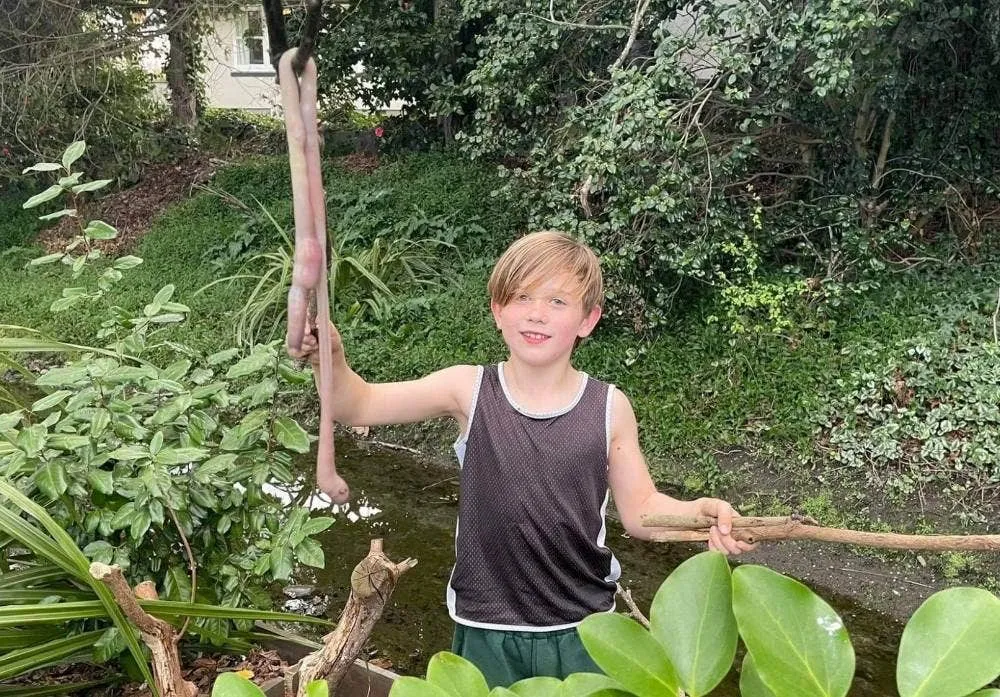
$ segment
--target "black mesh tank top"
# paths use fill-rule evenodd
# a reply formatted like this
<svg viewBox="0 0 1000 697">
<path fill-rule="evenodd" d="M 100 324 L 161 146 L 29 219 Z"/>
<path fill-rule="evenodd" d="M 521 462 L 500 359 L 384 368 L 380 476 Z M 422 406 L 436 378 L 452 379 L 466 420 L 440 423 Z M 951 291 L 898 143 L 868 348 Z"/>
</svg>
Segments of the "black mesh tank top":
<svg viewBox="0 0 1000 697">
<path fill-rule="evenodd" d="M 612 611 L 620 566 L 605 544 L 605 514 L 609 499 L 608 478 L 609 424 L 612 386 L 583 375 L 580 390 L 570 406 L 549 414 L 530 414 L 516 405 L 505 387 L 502 364 L 481 368 L 467 432 L 454 444 L 461 464 L 459 514 L 456 538 L 456 562 L 448 587 L 448 607 L 453 620 L 466 625 L 503 630 L 542 631 L 573 627 L 591 613 Z"/>
</svg>

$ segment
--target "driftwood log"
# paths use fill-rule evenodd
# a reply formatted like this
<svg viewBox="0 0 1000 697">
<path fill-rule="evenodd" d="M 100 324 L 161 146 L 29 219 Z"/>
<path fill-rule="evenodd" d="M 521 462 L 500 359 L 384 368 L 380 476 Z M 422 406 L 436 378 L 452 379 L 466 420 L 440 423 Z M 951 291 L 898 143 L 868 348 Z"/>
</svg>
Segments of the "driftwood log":
<svg viewBox="0 0 1000 697">
<path fill-rule="evenodd" d="M 417 560 L 409 558 L 395 564 L 384 554 L 382 539 L 375 539 L 371 541 L 369 554 L 354 568 L 351 577 L 351 592 L 336 629 L 323 638 L 323 647 L 303 659 L 298 666 L 298 697 L 305 697 L 307 685 L 313 680 L 324 679 L 328 681 L 331 694 L 335 694 L 337 686 L 353 663 L 382 613 L 401 575 L 416 565 Z M 286 696 L 290 697 L 290 686 L 286 681 Z"/>
<path fill-rule="evenodd" d="M 136 596 L 146 600 L 154 600 L 159 597 L 152 582 L 142 582 L 134 591 L 129 587 L 117 565 L 111 566 L 95 561 L 89 568 L 91 576 L 105 584 L 126 616 L 139 630 L 142 639 L 151 651 L 153 675 L 157 692 L 161 697 L 198 697 L 198 688 L 194 683 L 184 680 L 179 658 L 176 632 L 171 624 L 149 615 L 140 607 Z"/>
<path fill-rule="evenodd" d="M 916 535 L 872 532 L 823 527 L 810 517 L 794 515 L 786 517 L 738 517 L 733 519 L 732 538 L 752 544 L 765 541 L 796 540 L 809 540 L 902 550 L 950 551 L 955 550 L 970 551 L 979 550 L 1000 551 L 1000 535 Z M 657 542 L 696 542 L 709 540 L 709 528 L 717 523 L 715 517 L 652 515 L 643 518 L 642 527 L 657 528 L 650 539 Z"/>
</svg>

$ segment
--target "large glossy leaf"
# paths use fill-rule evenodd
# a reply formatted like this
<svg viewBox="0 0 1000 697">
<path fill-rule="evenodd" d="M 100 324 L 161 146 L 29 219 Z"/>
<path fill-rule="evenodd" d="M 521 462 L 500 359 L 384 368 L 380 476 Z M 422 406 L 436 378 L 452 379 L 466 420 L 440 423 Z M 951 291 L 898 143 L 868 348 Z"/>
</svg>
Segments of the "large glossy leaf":
<svg viewBox="0 0 1000 697">
<path fill-rule="evenodd" d="M 758 674 L 753 662 L 752 656 L 748 653 L 745 657 L 742 666 L 739 685 L 740 693 L 741 697 L 775 697 L 774 693 L 765 685 Z"/>
<path fill-rule="evenodd" d="M 853 648 L 842 620 L 830 606 L 805 586 L 797 581 L 760 566 L 749 565 L 740 567 L 733 572 L 733 606 L 740 634 L 753 658 L 757 671 L 765 685 L 778 697 L 842 697 L 847 694 L 853 678 L 855 663 Z"/>
<path fill-rule="evenodd" d="M 432 657 L 428 665 L 426 679 L 430 682 L 440 687 L 455 697 L 487 697 L 489 690 L 486 681 L 481 672 L 470 662 L 466 659 L 450 652 L 439 652 Z"/>
<path fill-rule="evenodd" d="M 641 697 L 661 697 L 665 695 L 676 695 L 679 688 L 679 680 L 662 645 L 647 631 L 635 621 L 622 615 L 605 613 L 592 615 L 584 620 L 578 630 L 585 647 L 598 666 L 608 675 L 617 680 L 628 690 Z"/>
<path fill-rule="evenodd" d="M 1000 599 L 983 589 L 961 587 L 944 590 L 934 594 L 921 605 L 907 623 L 901 639 L 897 667 L 897 686 L 901 697 L 962 697 L 986 685 L 1000 673 Z"/>
<path fill-rule="evenodd" d="M 452 697 L 451 693 L 436 685 L 414 677 L 405 676 L 396 679 L 393 684 L 388 697 Z"/>
<path fill-rule="evenodd" d="M 509 687 L 510 691 L 519 697 L 562 697 L 562 682 L 556 678 L 550 677 L 539 676 L 518 681 Z"/>
<path fill-rule="evenodd" d="M 691 697 L 701 697 L 709 693 L 725 676 L 731 668 L 735 655 L 738 637 L 736 621 L 732 611 L 732 584 L 729 563 L 720 552 L 704 552 L 689 559 L 676 568 L 660 587 L 654 598 L 650 612 L 650 632 L 664 647 L 686 693 Z"/>
</svg>

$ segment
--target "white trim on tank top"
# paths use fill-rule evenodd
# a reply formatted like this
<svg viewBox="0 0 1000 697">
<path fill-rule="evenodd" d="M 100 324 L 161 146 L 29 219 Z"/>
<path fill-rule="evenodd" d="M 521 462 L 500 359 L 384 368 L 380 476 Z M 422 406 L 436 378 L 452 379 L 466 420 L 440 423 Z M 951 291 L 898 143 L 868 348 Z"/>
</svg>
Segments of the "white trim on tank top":
<svg viewBox="0 0 1000 697">
<path fill-rule="evenodd" d="M 459 464 L 460 470 L 463 465 L 468 439 L 471 433 L 472 424 L 478 402 L 480 391 L 485 370 L 483 365 L 478 366 L 476 383 L 468 414 L 468 421 L 465 431 L 458 436 L 454 442 L 453 447 Z"/>
<path fill-rule="evenodd" d="M 508 387 L 504 374 L 504 368 L 505 362 L 501 362 L 497 364 L 497 370 L 499 379 L 504 395 L 510 406 L 523 415 L 533 419 L 547 419 L 565 414 L 572 410 L 579 402 L 584 394 L 588 381 L 589 375 L 585 372 L 579 371 L 581 376 L 580 385 L 576 394 L 572 401 L 567 406 L 545 412 L 533 412 L 526 409 L 519 405 L 513 397 Z"/>
</svg>

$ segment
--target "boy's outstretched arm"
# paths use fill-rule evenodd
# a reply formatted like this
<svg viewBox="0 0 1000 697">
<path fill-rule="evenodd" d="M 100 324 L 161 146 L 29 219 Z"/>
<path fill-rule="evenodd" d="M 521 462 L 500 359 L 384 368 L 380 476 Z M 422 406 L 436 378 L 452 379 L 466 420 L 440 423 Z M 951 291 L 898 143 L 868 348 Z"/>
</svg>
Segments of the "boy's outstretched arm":
<svg viewBox="0 0 1000 697">
<path fill-rule="evenodd" d="M 629 535 L 639 539 L 649 539 L 652 529 L 642 527 L 642 516 L 654 514 L 697 516 L 711 516 L 718 519 L 718 525 L 711 527 L 709 547 L 727 554 L 739 554 L 753 548 L 749 545 L 734 539 L 730 536 L 732 517 L 737 515 L 727 502 L 713 498 L 702 498 L 691 501 L 680 501 L 657 491 L 648 470 L 647 464 L 639 446 L 637 422 L 631 405 L 625 394 L 616 388 L 612 398 L 611 433 L 609 456 L 609 480 L 613 498 L 623 524 Z"/>
<path fill-rule="evenodd" d="M 354 372 L 347 363 L 342 340 L 335 326 L 331 324 L 331 350 L 333 357 L 334 418 L 340 423 L 352 426 L 370 426 L 415 422 L 448 415 L 456 418 L 464 430 L 468 416 L 466 412 L 471 403 L 477 371 L 477 366 L 458 365 L 443 369 L 416 380 L 390 383 L 369 383 Z M 300 351 L 287 350 L 292 357 L 302 359 L 308 358 L 315 370 L 319 361 L 317 340 L 307 327 Z"/>
</svg>

